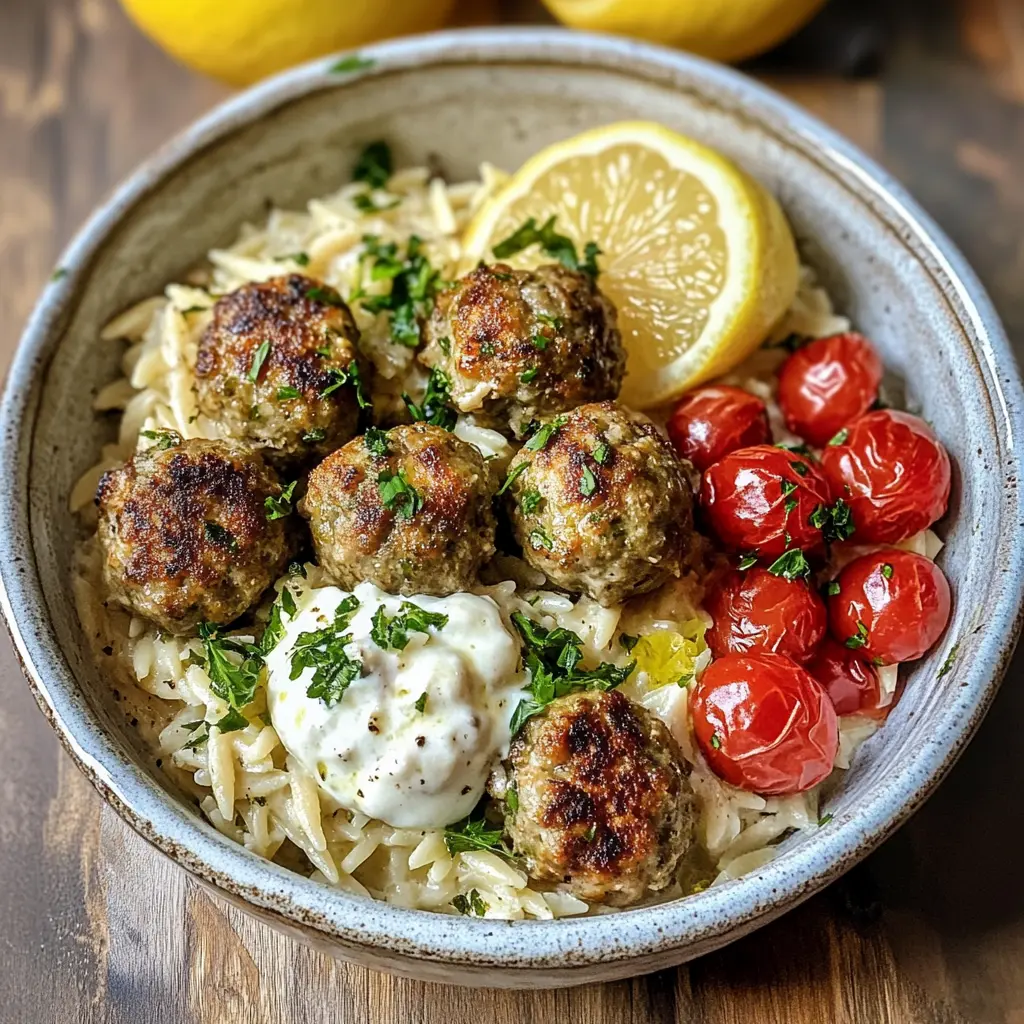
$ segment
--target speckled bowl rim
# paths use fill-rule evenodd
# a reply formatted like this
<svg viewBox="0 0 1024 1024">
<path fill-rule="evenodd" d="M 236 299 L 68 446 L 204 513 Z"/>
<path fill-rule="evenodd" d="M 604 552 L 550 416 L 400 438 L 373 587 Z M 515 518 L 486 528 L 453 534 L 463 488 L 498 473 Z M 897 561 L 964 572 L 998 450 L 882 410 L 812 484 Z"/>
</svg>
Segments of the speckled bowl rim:
<svg viewBox="0 0 1024 1024">
<path fill-rule="evenodd" d="M 41 382 L 60 339 L 60 329 L 104 240 L 131 208 L 164 178 L 177 172 L 194 154 L 269 112 L 310 92 L 346 85 L 328 70 L 332 60 L 318 60 L 269 80 L 219 105 L 141 166 L 88 221 L 59 260 L 66 274 L 50 284 L 33 312 L 11 366 L 0 410 L 0 464 L 5 467 L 1 493 L 0 604 L 37 700 L 79 766 L 129 825 L 188 870 L 248 903 L 285 928 L 313 929 L 341 948 L 375 950 L 403 959 L 451 966 L 451 980 L 458 981 L 457 965 L 571 973 L 604 963 L 610 976 L 625 976 L 630 961 L 679 961 L 717 947 L 772 919 L 820 889 L 872 850 L 916 810 L 961 753 L 994 697 L 1017 639 L 1024 572 L 1024 532 L 1001 540 L 1007 554 L 1007 582 L 972 664 L 959 670 L 958 687 L 940 723 L 913 758 L 893 769 L 898 777 L 817 835 L 749 876 L 686 899 L 608 916 L 543 922 L 481 921 L 409 910 L 335 891 L 255 856 L 216 832 L 125 756 L 91 712 L 53 635 L 30 540 L 28 471 Z M 420 65 L 541 62 L 572 66 L 600 66 L 700 94 L 703 103 L 737 113 L 827 171 L 893 225 L 894 244 L 902 244 L 928 268 L 962 325 L 977 338 L 976 358 L 986 365 L 1001 457 L 995 465 L 1021 468 L 1017 437 L 1024 435 L 1021 385 L 1006 336 L 983 288 L 953 244 L 893 179 L 854 146 L 794 105 L 739 73 L 688 55 L 623 39 L 554 29 L 507 29 L 443 32 L 366 47 L 362 52 L 374 65 L 351 75 L 351 81 Z M 1001 520 L 1015 525 L 1023 522 L 1017 489 L 1003 490 Z"/>
</svg>

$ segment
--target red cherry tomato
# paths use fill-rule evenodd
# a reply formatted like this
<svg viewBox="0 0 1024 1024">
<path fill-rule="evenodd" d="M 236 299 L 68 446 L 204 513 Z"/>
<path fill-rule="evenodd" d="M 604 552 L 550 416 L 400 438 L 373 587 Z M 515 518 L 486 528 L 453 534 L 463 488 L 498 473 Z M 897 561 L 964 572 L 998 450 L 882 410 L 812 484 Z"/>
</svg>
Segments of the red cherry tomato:
<svg viewBox="0 0 1024 1024">
<path fill-rule="evenodd" d="M 728 654 L 764 651 L 784 655 L 799 663 L 807 662 L 826 633 L 827 620 L 824 602 L 806 582 L 800 579 L 787 580 L 756 566 L 746 572 L 732 571 L 711 587 L 705 601 L 705 608 L 714 621 L 704 636 L 715 658 Z"/>
<path fill-rule="evenodd" d="M 859 334 L 853 332 L 815 340 L 792 354 L 780 368 L 778 398 L 788 429 L 818 447 L 825 446 L 835 434 L 867 411 L 876 399 L 883 368 L 879 358 L 868 340 Z"/>
<path fill-rule="evenodd" d="M 897 543 L 928 527 L 943 515 L 948 504 L 951 476 L 949 456 L 924 421 L 907 413 L 890 410 L 879 410 L 863 416 L 838 435 L 839 443 L 827 446 L 822 453 L 822 470 L 828 481 L 834 497 L 841 498 L 850 506 L 858 543 Z"/>
<path fill-rule="evenodd" d="M 838 715 L 862 714 L 871 717 L 882 717 L 885 709 L 879 709 L 880 693 L 880 683 L 877 669 L 859 657 L 858 652 L 847 648 L 828 636 L 805 667 L 825 690 L 832 702 Z"/>
<path fill-rule="evenodd" d="M 688 394 L 679 402 L 666 426 L 670 439 L 681 456 L 690 460 L 697 470 L 701 472 L 730 452 L 740 448 L 767 443 L 771 438 L 765 403 L 753 394 L 736 387 L 722 385 L 698 388 Z"/>
<path fill-rule="evenodd" d="M 838 590 L 828 598 L 829 629 L 836 640 L 877 664 L 892 664 L 920 658 L 939 639 L 950 618 L 951 600 L 948 582 L 939 567 L 923 556 L 894 548 L 864 555 L 848 563 L 837 578 Z"/>
<path fill-rule="evenodd" d="M 766 558 L 777 558 L 789 549 L 814 550 L 822 545 L 822 532 L 810 521 L 818 508 L 829 503 L 828 487 L 817 466 L 803 455 L 768 444 L 735 450 L 707 469 L 703 475 L 700 500 L 710 527 L 727 549 Z"/>
<path fill-rule="evenodd" d="M 733 785 L 768 796 L 807 791 L 830 774 L 838 747 L 838 724 L 835 709 L 822 688 L 809 673 L 785 656 L 761 653 L 746 655 L 731 654 L 712 662 L 703 674 L 693 693 L 692 714 L 695 736 L 707 762 L 716 775 Z"/>
</svg>

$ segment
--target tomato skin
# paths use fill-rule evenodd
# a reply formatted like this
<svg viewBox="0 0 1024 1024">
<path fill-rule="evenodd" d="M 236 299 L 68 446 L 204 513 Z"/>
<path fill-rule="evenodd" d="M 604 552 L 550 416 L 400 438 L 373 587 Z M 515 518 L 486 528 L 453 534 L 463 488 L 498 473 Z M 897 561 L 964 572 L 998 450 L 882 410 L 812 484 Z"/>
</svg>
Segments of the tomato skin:
<svg viewBox="0 0 1024 1024">
<path fill-rule="evenodd" d="M 850 426 L 843 443 L 827 446 L 822 452 L 821 465 L 834 497 L 844 499 L 851 508 L 858 543 L 897 543 L 927 528 L 945 513 L 949 498 L 951 477 L 950 461 L 945 449 L 924 421 L 907 413 L 891 410 L 880 410 L 864 415 Z"/>
<path fill-rule="evenodd" d="M 731 452 L 706 470 L 702 479 L 700 502 L 709 526 L 727 549 L 764 558 L 776 558 L 788 549 L 818 550 L 823 544 L 821 531 L 809 522 L 817 506 L 829 503 L 828 485 L 816 465 L 805 456 L 770 445 L 759 445 Z M 788 495 L 783 492 L 783 480 L 794 486 Z M 794 506 L 786 512 L 787 502 Z"/>
<path fill-rule="evenodd" d="M 819 783 L 830 774 L 838 747 L 838 722 L 835 710 L 825 691 L 808 672 L 783 655 L 762 653 L 746 655 L 731 654 L 711 662 L 695 687 L 691 707 L 695 737 L 708 764 L 718 777 L 737 787 L 765 795 L 780 795 L 804 791 Z"/>
<path fill-rule="evenodd" d="M 876 399 L 883 371 L 882 363 L 870 342 L 860 334 L 849 332 L 815 340 L 794 352 L 780 368 L 778 398 L 788 428 L 814 446 L 823 447 L 842 427 L 847 426 L 867 411 Z"/>
<path fill-rule="evenodd" d="M 685 395 L 677 405 L 667 424 L 667 432 L 678 453 L 690 461 L 700 473 L 730 452 L 740 448 L 767 443 L 771 438 L 765 403 L 754 395 L 739 388 L 725 385 L 700 387 Z"/>
<path fill-rule="evenodd" d="M 884 717 L 884 709 L 878 708 L 881 697 L 880 682 L 877 669 L 859 656 L 858 652 L 847 648 L 831 637 L 827 637 L 805 667 L 826 691 L 838 715 L 862 714 L 871 717 Z"/>
<path fill-rule="evenodd" d="M 942 571 L 924 556 L 897 549 L 891 549 L 864 555 L 848 563 L 837 578 L 838 592 L 828 598 L 829 626 L 834 638 L 877 664 L 892 664 L 919 659 L 936 643 L 947 625 L 951 609 L 950 587 Z"/>
<path fill-rule="evenodd" d="M 824 602 L 806 582 L 800 579 L 788 580 L 756 566 L 745 572 L 731 571 L 713 585 L 705 598 L 705 609 L 715 620 L 704 636 L 715 658 L 731 653 L 766 652 L 784 655 L 799 663 L 805 662 L 812 656 L 827 631 L 827 616 Z"/>
</svg>

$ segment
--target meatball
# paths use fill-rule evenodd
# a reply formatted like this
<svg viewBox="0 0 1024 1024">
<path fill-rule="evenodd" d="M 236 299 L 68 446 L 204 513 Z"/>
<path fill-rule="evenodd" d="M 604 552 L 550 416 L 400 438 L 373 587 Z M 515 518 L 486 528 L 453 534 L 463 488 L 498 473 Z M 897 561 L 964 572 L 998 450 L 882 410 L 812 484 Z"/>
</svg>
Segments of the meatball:
<svg viewBox="0 0 1024 1024">
<path fill-rule="evenodd" d="M 197 400 L 202 413 L 227 427 L 231 435 L 256 447 L 275 465 L 293 466 L 316 460 L 349 440 L 357 431 L 361 406 L 368 404 L 370 368 L 357 351 L 359 332 L 348 308 L 334 289 L 303 275 L 294 274 L 260 283 L 247 284 L 217 300 L 212 312 L 212 320 L 200 339 L 195 369 Z"/>
<path fill-rule="evenodd" d="M 500 430 L 509 426 L 518 438 L 532 420 L 566 411 L 584 402 L 617 397 L 624 373 L 625 358 L 614 305 L 601 293 L 591 276 L 556 265 L 545 265 L 533 270 L 514 270 L 504 264 L 482 265 L 440 295 L 425 331 L 428 343 L 420 359 L 445 371 L 451 381 L 453 400 L 461 412 L 473 412 L 483 422 Z"/>
<path fill-rule="evenodd" d="M 510 807 L 506 797 L 506 831 L 531 876 L 537 880 L 564 883 L 572 894 L 584 900 L 622 906 L 638 902 L 649 891 L 663 889 L 673 882 L 677 868 L 691 844 L 697 812 L 687 764 L 667 727 L 651 713 L 618 692 L 583 691 L 553 700 L 542 712 L 528 720 L 511 745 L 506 774 L 506 787 L 514 787 L 517 798 Z"/>
<path fill-rule="evenodd" d="M 583 406 L 544 425 L 533 434 L 511 463 L 507 489 L 513 527 L 526 560 L 557 586 L 573 592 L 584 592 L 605 606 L 654 589 L 673 576 L 680 576 L 692 560 L 695 541 L 692 524 L 693 499 L 685 468 L 670 445 L 647 418 L 609 401 Z"/>
<path fill-rule="evenodd" d="M 104 578 L 113 599 L 173 634 L 188 634 L 203 620 L 222 625 L 232 622 L 253 606 L 286 565 L 291 549 L 284 519 L 269 519 L 266 501 L 283 493 L 276 475 L 255 451 L 232 442 L 194 439 L 183 441 L 168 432 L 164 448 L 161 443 L 135 455 L 122 467 L 107 472 L 100 481 L 96 500 L 99 507 L 98 535 L 104 556 Z"/>
<path fill-rule="evenodd" d="M 300 511 L 309 521 L 319 563 L 339 586 L 350 590 L 359 582 L 370 581 L 389 593 L 445 596 L 471 588 L 481 564 L 494 553 L 495 520 L 492 508 L 493 483 L 488 467 L 477 449 L 442 428 L 420 422 L 383 431 L 373 430 L 333 453 L 312 471 Z"/>
</svg>

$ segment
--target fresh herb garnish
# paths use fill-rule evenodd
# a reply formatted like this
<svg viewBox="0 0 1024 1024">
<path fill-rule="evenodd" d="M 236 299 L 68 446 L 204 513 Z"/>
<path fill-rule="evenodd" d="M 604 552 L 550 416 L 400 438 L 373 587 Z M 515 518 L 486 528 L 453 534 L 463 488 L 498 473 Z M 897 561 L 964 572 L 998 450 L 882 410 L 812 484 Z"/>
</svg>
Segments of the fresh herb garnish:
<svg viewBox="0 0 1024 1024">
<path fill-rule="evenodd" d="M 817 822 L 817 827 L 823 827 L 829 823 L 833 818 L 833 813 L 827 813 L 820 817 Z"/>
<path fill-rule="evenodd" d="M 310 256 L 306 253 L 301 251 L 290 254 L 274 257 L 278 261 L 291 261 L 302 267 L 308 266 L 310 262 Z"/>
<path fill-rule="evenodd" d="M 227 550 L 233 553 L 240 549 L 236 538 L 232 532 L 218 523 L 209 520 L 204 522 L 204 531 L 207 539 L 216 546 Z"/>
<path fill-rule="evenodd" d="M 487 850 L 508 854 L 508 850 L 502 842 L 502 827 L 494 828 L 482 817 L 478 818 L 469 816 L 446 827 L 444 833 L 444 841 L 450 855 L 454 856 L 458 853 L 476 850 Z"/>
<path fill-rule="evenodd" d="M 545 350 L 550 342 L 549 338 L 542 334 L 538 333 L 531 336 L 529 340 L 534 347 L 541 351 Z"/>
<path fill-rule="evenodd" d="M 393 196 L 381 202 L 377 201 L 371 192 L 357 193 L 350 197 L 353 204 L 361 213 L 368 214 L 376 213 L 392 209 L 401 203 L 401 197 Z"/>
<path fill-rule="evenodd" d="M 351 657 L 343 648 L 352 641 L 351 635 L 344 632 L 359 604 L 357 597 L 349 596 L 338 605 L 332 624 L 320 630 L 300 633 L 290 653 L 291 661 L 290 679 L 295 680 L 308 668 L 315 670 L 306 692 L 308 697 L 321 699 L 327 707 L 333 707 L 340 701 L 349 685 L 362 674 L 362 665 L 358 658 Z"/>
<path fill-rule="evenodd" d="M 826 591 L 828 596 L 837 596 L 840 592 L 840 583 L 836 580 L 832 580 L 827 583 Z"/>
<path fill-rule="evenodd" d="M 759 557 L 755 554 L 749 553 L 741 556 L 737 563 L 737 568 L 741 570 L 746 570 L 756 565 Z"/>
<path fill-rule="evenodd" d="M 803 552 L 798 549 L 791 549 L 780 556 L 767 568 L 770 573 L 788 580 L 792 580 L 809 576 L 811 568 Z"/>
<path fill-rule="evenodd" d="M 257 348 L 253 355 L 248 372 L 248 378 L 251 382 L 256 383 L 261 369 L 270 351 L 271 346 L 269 341 L 264 340 Z"/>
<path fill-rule="evenodd" d="M 497 494 L 500 495 L 506 492 L 517 478 L 529 468 L 530 463 L 524 460 L 511 469 Z"/>
<path fill-rule="evenodd" d="M 544 254 L 556 259 L 569 269 L 581 271 L 593 277 L 597 277 L 598 271 L 595 258 L 602 252 L 594 242 L 587 242 L 584 248 L 584 262 L 580 262 L 576 247 L 571 239 L 555 231 L 556 216 L 552 216 L 539 227 L 535 218 L 529 218 L 511 235 L 493 247 L 492 252 L 496 259 L 504 259 L 538 243 Z"/>
<path fill-rule="evenodd" d="M 383 604 L 378 608 L 372 619 L 371 638 L 381 650 L 404 650 L 409 641 L 409 633 L 416 632 L 428 634 L 430 628 L 441 630 L 447 625 L 448 615 L 430 612 L 408 601 L 404 601 L 398 613 L 392 617 L 388 615 Z"/>
<path fill-rule="evenodd" d="M 308 289 L 305 293 L 305 299 L 326 305 L 340 308 L 344 306 L 344 302 L 338 292 L 332 287 L 325 285 L 318 285 Z"/>
<path fill-rule="evenodd" d="M 325 428 L 314 428 L 304 433 L 301 438 L 304 443 L 317 443 L 323 441 L 327 435 Z"/>
<path fill-rule="evenodd" d="M 364 442 L 365 446 L 375 458 L 386 458 L 390 453 L 387 436 L 386 432 L 376 427 L 369 427 L 364 437 Z"/>
<path fill-rule="evenodd" d="M 362 57 L 359 53 L 355 53 L 339 60 L 328 68 L 329 73 L 339 74 L 350 73 L 367 69 L 374 66 L 376 63 L 375 59 Z"/>
<path fill-rule="evenodd" d="M 366 395 L 358 363 L 352 359 L 346 369 L 331 368 L 327 372 L 328 382 L 319 392 L 319 398 L 325 398 L 345 385 L 351 385 L 355 388 L 357 403 L 360 409 L 366 409 L 372 404 Z"/>
<path fill-rule="evenodd" d="M 461 915 L 471 914 L 481 917 L 485 915 L 489 905 L 483 899 L 477 889 L 473 888 L 468 895 L 458 894 L 451 900 L 451 904 Z"/>
<path fill-rule="evenodd" d="M 837 446 L 845 443 L 849 435 L 849 428 L 843 428 L 835 434 L 828 442 L 828 446 Z"/>
<path fill-rule="evenodd" d="M 597 478 L 589 466 L 583 465 L 579 486 L 580 493 L 585 497 L 589 497 L 594 495 L 598 488 Z"/>
<path fill-rule="evenodd" d="M 399 518 L 409 520 L 422 508 L 423 502 L 421 496 L 407 481 L 404 470 L 400 469 L 395 473 L 383 472 L 378 475 L 378 487 L 382 503 L 385 508 L 395 513 Z"/>
<path fill-rule="evenodd" d="M 529 439 L 523 447 L 529 451 L 543 450 L 567 421 L 567 417 L 562 415 L 541 426 Z"/>
<path fill-rule="evenodd" d="M 154 442 L 151 447 L 157 450 L 166 450 L 182 443 L 182 438 L 176 431 L 160 429 L 162 430 L 142 430 L 139 434 L 143 437 Z"/>
<path fill-rule="evenodd" d="M 884 578 L 891 579 L 893 575 L 893 568 L 891 564 L 885 563 L 881 567 L 881 572 Z"/>
<path fill-rule="evenodd" d="M 795 461 L 790 464 L 796 473 L 801 476 L 806 476 L 809 471 L 809 467 L 804 463 L 799 461 Z"/>
<path fill-rule="evenodd" d="M 390 311 L 390 335 L 394 342 L 410 348 L 416 348 L 420 341 L 420 318 L 428 315 L 433 308 L 435 296 L 442 286 L 439 272 L 433 269 L 421 251 L 422 241 L 416 235 L 408 239 L 405 262 L 397 260 L 397 249 L 394 243 L 381 244 L 375 236 L 367 235 L 363 240 L 367 257 L 374 261 L 371 270 L 371 280 L 392 280 L 391 293 L 373 296 L 362 301 L 363 308 L 374 313 Z"/>
<path fill-rule="evenodd" d="M 510 784 L 506 789 L 505 798 L 506 805 L 509 811 L 514 814 L 518 811 L 519 803 L 518 791 L 514 784 Z"/>
<path fill-rule="evenodd" d="M 526 721 L 555 699 L 575 691 L 592 689 L 609 690 L 623 683 L 635 668 L 636 662 L 632 661 L 621 667 L 605 662 L 590 670 L 578 668 L 582 659 L 582 640 L 576 633 L 564 628 L 547 629 L 529 619 L 520 612 L 514 612 L 511 617 L 524 642 L 526 664 L 530 674 L 530 697 L 520 701 L 512 717 L 511 732 L 514 736 Z"/>
<path fill-rule="evenodd" d="M 197 628 L 204 648 L 207 672 L 213 692 L 238 712 L 253 701 L 263 663 L 263 652 L 259 647 L 233 638 L 221 636 L 218 625 L 202 621 Z M 248 723 L 241 725 L 235 724 L 234 728 L 244 728 Z M 223 731 L 233 731 L 225 727 Z"/>
<path fill-rule="evenodd" d="M 519 378 L 520 382 L 526 384 L 531 383 L 536 377 L 539 372 L 539 367 L 531 367 L 522 373 Z"/>
<path fill-rule="evenodd" d="M 416 701 L 414 705 L 417 712 L 421 714 L 424 713 L 428 696 L 428 692 L 424 691 Z"/>
<path fill-rule="evenodd" d="M 369 144 L 364 148 L 353 167 L 352 176 L 353 180 L 366 183 L 370 188 L 383 188 L 387 183 L 393 171 L 393 161 L 390 148 L 385 141 L 376 141 Z"/>
<path fill-rule="evenodd" d="M 592 823 L 587 830 L 583 834 L 583 838 L 586 842 L 591 843 L 596 839 L 597 827 L 596 823 Z"/>
<path fill-rule="evenodd" d="M 267 496 L 264 502 L 266 518 L 271 521 L 283 518 L 291 514 L 293 510 L 292 498 L 298 481 L 293 481 L 282 490 L 279 496 Z"/>
<path fill-rule="evenodd" d="M 295 599 L 290 588 L 286 585 L 282 590 L 280 596 L 280 602 L 282 611 L 290 617 L 294 617 L 297 610 Z"/>
<path fill-rule="evenodd" d="M 282 386 L 277 388 L 276 397 L 278 401 L 285 401 L 300 398 L 300 391 L 293 386 Z"/>
<path fill-rule="evenodd" d="M 855 531 L 855 527 L 850 506 L 840 498 L 833 505 L 829 506 L 822 504 L 817 505 L 809 518 L 810 524 L 816 528 L 821 530 L 826 543 L 848 540 Z"/>
<path fill-rule="evenodd" d="M 797 482 L 785 478 L 781 478 L 781 490 L 783 496 L 789 496 L 798 486 Z"/>
<path fill-rule="evenodd" d="M 452 431 L 457 423 L 457 411 L 449 404 L 451 387 L 450 379 L 443 370 L 435 367 L 431 370 L 422 404 L 415 403 L 408 394 L 403 393 L 402 398 L 413 420 L 425 422 Z"/>
<path fill-rule="evenodd" d="M 937 678 L 941 679 L 952 670 L 960 649 L 961 641 L 957 640 L 953 645 L 948 655 L 939 670 Z"/>
<path fill-rule="evenodd" d="M 604 466 L 608 464 L 610 460 L 612 452 L 611 446 L 605 442 L 601 442 L 594 450 L 592 454 L 595 461 L 600 465 Z"/>
<path fill-rule="evenodd" d="M 521 498 L 519 503 L 523 513 L 528 516 L 534 513 L 539 506 L 543 499 L 542 495 L 537 490 L 531 490 L 524 493 Z"/>
<path fill-rule="evenodd" d="M 549 551 L 553 550 L 554 543 L 551 537 L 542 529 L 538 527 L 532 530 L 529 535 L 529 539 L 531 546 L 535 549 L 543 548 Z"/>
<path fill-rule="evenodd" d="M 867 641 L 869 634 L 867 628 L 864 623 L 858 620 L 857 625 L 857 634 L 846 639 L 845 646 L 850 649 L 856 650 L 864 647 Z"/>
<path fill-rule="evenodd" d="M 712 734 L 710 743 L 711 747 L 716 750 L 720 749 L 722 745 L 722 740 L 718 733 L 716 732 Z"/>
<path fill-rule="evenodd" d="M 633 635 L 622 633 L 619 638 L 620 645 L 626 653 L 631 653 L 641 638 L 637 635 Z"/>
<path fill-rule="evenodd" d="M 446 356 L 450 355 L 451 351 L 451 342 L 449 337 L 441 337 L 437 339 L 437 344 Z"/>
</svg>

